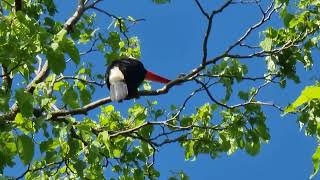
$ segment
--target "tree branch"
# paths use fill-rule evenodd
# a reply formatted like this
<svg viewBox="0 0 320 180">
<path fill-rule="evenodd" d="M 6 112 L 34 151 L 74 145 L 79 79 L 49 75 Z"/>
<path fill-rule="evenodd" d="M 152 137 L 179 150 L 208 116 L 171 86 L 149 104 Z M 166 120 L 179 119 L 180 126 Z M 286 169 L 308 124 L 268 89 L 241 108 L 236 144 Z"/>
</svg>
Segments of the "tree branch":
<svg viewBox="0 0 320 180">
<path fill-rule="evenodd" d="M 2 0 L 2 2 L 3 2 L 12 8 L 13 8 L 13 5 L 9 2 L 6 0 Z"/>
<path fill-rule="evenodd" d="M 102 87 L 106 84 L 104 83 L 99 83 L 95 81 L 89 80 L 84 79 L 72 76 L 63 76 L 59 78 L 55 81 L 58 82 L 64 80 L 69 80 L 67 79 L 71 80 L 69 79 L 73 80 L 77 80 L 82 82 L 86 84 L 92 84 Z"/>
<path fill-rule="evenodd" d="M 202 63 L 201 65 L 204 66 L 206 65 L 207 55 L 208 49 L 207 51 L 208 43 L 208 39 L 209 39 L 212 27 L 213 19 L 214 15 L 215 15 L 222 12 L 223 10 L 231 4 L 232 0 L 228 0 L 225 4 L 218 9 L 213 11 L 212 11 L 210 15 L 205 11 L 201 4 L 198 0 L 195 0 L 196 3 L 198 7 L 202 13 L 206 18 L 208 21 L 207 30 L 206 30 L 204 39 L 202 47 L 203 50 Z"/>
<path fill-rule="evenodd" d="M 202 86 L 205 90 L 207 94 L 211 101 L 212 101 L 220 106 L 224 107 L 228 109 L 230 109 L 230 106 L 229 106 L 225 104 L 220 102 L 213 97 L 208 88 L 204 83 L 199 80 L 195 78 L 194 80 L 198 83 L 202 85 Z"/>
<path fill-rule="evenodd" d="M 22 4 L 23 6 L 22 2 L 24 1 L 20 0 L 16 0 L 13 2 L 15 2 L 14 6 L 15 8 L 15 12 L 17 12 L 21 10 L 22 10 Z"/>
<path fill-rule="evenodd" d="M 208 21 L 207 29 L 206 31 L 203 43 L 203 53 L 202 62 L 202 66 L 205 66 L 207 58 L 207 54 L 208 50 L 207 51 L 208 44 L 208 40 L 211 32 L 212 26 L 213 17 L 213 13 L 209 16 Z"/>
<path fill-rule="evenodd" d="M 213 11 L 212 12 L 213 15 L 220 13 L 231 4 L 232 4 L 232 0 L 228 0 L 227 2 L 218 9 Z"/>
<path fill-rule="evenodd" d="M 52 118 L 56 118 L 61 116 L 76 115 L 82 114 L 86 115 L 90 110 L 95 109 L 95 108 L 100 106 L 111 102 L 110 96 L 93 102 L 86 105 L 84 107 L 71 110 L 67 111 L 68 110 L 62 110 L 55 112 L 52 113 Z"/>
<path fill-rule="evenodd" d="M 84 0 L 78 0 L 78 6 L 75 12 L 72 16 L 72 17 L 69 18 L 64 25 L 64 29 L 68 31 L 68 32 L 72 31 L 73 26 L 79 21 L 81 17 L 85 10 L 84 4 Z"/>
<path fill-rule="evenodd" d="M 102 9 L 98 8 L 94 6 L 89 6 L 85 8 L 88 8 L 86 9 L 90 8 L 98 11 L 99 12 L 104 14 L 118 21 L 119 27 L 119 29 L 122 35 L 126 38 L 127 42 L 127 45 L 130 46 L 130 41 L 128 40 L 130 40 L 126 32 L 127 32 L 127 29 L 123 29 L 125 28 L 123 22 L 124 24 L 123 20 L 129 21 L 133 21 L 125 18 L 119 17 L 117 17 L 117 16 Z M 143 21 L 146 19 L 137 19 L 139 20 L 134 20 L 134 24 L 135 23 L 139 21 Z"/>
<path fill-rule="evenodd" d="M 198 0 L 195 0 L 196 3 L 202 14 L 209 20 L 210 19 L 209 15 L 204 9 L 201 4 Z"/>
<path fill-rule="evenodd" d="M 3 76 L 2 74 L 1 78 L 2 76 L 3 86 L 6 92 L 9 92 L 11 88 L 12 84 L 12 80 L 10 76 L 11 71 L 8 71 L 7 67 L 3 64 L 2 65 L 2 72 Z"/>
<path fill-rule="evenodd" d="M 273 8 L 275 1 L 273 1 L 267 9 L 267 10 L 263 12 L 263 16 L 259 22 L 252 26 L 248 29 L 247 30 L 241 38 L 240 36 L 240 39 L 230 46 L 229 47 L 225 52 L 227 54 L 235 47 L 240 44 L 250 35 L 252 31 L 256 29 L 262 25 L 267 21 L 270 20 L 271 17 L 274 12 L 282 6 L 282 4 L 277 7 Z"/>
</svg>

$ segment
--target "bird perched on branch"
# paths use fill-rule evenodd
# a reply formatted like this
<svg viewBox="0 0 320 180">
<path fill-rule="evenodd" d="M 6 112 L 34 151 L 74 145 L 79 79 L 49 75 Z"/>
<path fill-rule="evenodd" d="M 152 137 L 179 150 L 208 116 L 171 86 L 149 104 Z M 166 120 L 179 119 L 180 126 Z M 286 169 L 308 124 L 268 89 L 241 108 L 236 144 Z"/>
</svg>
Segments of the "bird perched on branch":
<svg viewBox="0 0 320 180">
<path fill-rule="evenodd" d="M 171 81 L 145 69 L 143 64 L 138 60 L 131 58 L 124 58 L 122 59 L 116 60 L 111 63 L 107 69 L 106 76 L 106 82 L 107 86 L 110 91 L 110 96 L 112 101 L 120 102 L 125 99 L 129 99 L 134 98 L 138 96 L 138 88 L 144 80 L 148 80 L 165 84 Z"/>
</svg>

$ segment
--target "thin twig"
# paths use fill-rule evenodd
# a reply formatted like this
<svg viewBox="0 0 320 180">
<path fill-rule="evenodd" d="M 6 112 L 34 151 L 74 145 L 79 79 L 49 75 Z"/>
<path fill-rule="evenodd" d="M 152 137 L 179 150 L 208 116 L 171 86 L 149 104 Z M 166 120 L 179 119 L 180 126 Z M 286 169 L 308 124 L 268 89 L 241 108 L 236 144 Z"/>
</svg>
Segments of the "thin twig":
<svg viewBox="0 0 320 180">
<path fill-rule="evenodd" d="M 86 84 L 92 84 L 102 87 L 106 84 L 104 83 L 99 83 L 95 81 L 83 79 L 78 77 L 70 76 L 61 76 L 63 77 L 59 77 L 56 81 L 57 82 L 64 80 L 77 80 L 82 82 Z"/>
</svg>

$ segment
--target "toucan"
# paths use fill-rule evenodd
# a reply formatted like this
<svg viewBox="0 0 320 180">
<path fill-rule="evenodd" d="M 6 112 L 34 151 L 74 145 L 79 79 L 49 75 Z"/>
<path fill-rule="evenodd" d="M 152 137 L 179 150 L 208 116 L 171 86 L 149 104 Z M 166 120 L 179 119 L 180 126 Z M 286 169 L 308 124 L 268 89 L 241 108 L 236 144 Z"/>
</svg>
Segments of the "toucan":
<svg viewBox="0 0 320 180">
<path fill-rule="evenodd" d="M 162 83 L 167 84 L 170 80 L 160 76 L 150 71 L 146 70 L 143 64 L 139 60 L 131 58 L 123 58 L 121 59 L 115 60 L 108 66 L 105 77 L 107 86 L 110 92 L 110 97 L 112 101 L 120 102 L 125 99 L 130 99 L 138 97 L 138 88 L 144 80 L 148 80 Z"/>
</svg>

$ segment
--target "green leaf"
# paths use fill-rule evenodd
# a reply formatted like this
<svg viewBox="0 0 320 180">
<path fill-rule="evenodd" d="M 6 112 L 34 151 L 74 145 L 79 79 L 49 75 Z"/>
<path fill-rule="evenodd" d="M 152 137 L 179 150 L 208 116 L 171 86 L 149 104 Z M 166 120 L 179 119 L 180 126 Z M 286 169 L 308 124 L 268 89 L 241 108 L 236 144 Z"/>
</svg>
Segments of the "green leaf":
<svg viewBox="0 0 320 180">
<path fill-rule="evenodd" d="M 84 89 L 80 91 L 80 98 L 82 102 L 82 104 L 83 106 L 89 104 L 91 100 L 91 94 L 88 90 Z"/>
<path fill-rule="evenodd" d="M 22 135 L 17 137 L 17 141 L 16 141 L 18 153 L 20 158 L 22 161 L 24 165 L 28 165 L 32 160 L 34 155 L 34 145 L 33 141 L 29 136 L 25 135 Z"/>
<path fill-rule="evenodd" d="M 313 165 L 313 172 L 310 176 L 310 179 L 314 177 L 318 172 L 320 163 L 320 146 L 319 144 L 315 152 L 312 157 Z"/>
<path fill-rule="evenodd" d="M 185 148 L 185 160 L 190 160 L 191 157 L 194 157 L 195 158 L 194 146 L 195 142 L 193 141 L 187 141 L 189 142 L 185 142 L 183 145 Z"/>
<path fill-rule="evenodd" d="M 269 57 L 266 57 L 267 68 L 269 72 L 273 73 L 276 72 L 276 62 L 275 64 L 274 58 L 270 57 L 272 56 L 267 56 Z"/>
<path fill-rule="evenodd" d="M 89 35 L 91 34 L 85 33 L 84 33 L 80 35 L 80 39 L 79 42 L 84 44 L 90 41 L 91 36 Z"/>
<path fill-rule="evenodd" d="M 180 180 L 189 180 L 189 178 L 184 172 L 180 172 L 179 174 Z"/>
<path fill-rule="evenodd" d="M 34 99 L 32 95 L 31 94 L 24 91 L 24 89 L 20 88 L 21 89 L 17 89 L 16 92 L 15 96 L 17 100 L 18 104 L 18 106 L 22 115 L 22 116 L 27 117 L 31 117 L 33 114 L 33 103 Z"/>
<path fill-rule="evenodd" d="M 304 19 L 302 15 L 300 17 L 296 18 L 291 18 L 291 19 L 289 23 L 289 27 L 292 28 L 296 27 L 298 24 L 303 23 L 304 23 Z"/>
<path fill-rule="evenodd" d="M 141 180 L 145 179 L 144 176 L 143 171 L 140 169 L 135 169 L 133 174 L 133 178 L 136 180 Z"/>
<path fill-rule="evenodd" d="M 169 3 L 172 1 L 170 0 L 153 0 L 151 1 L 157 4 L 162 4 Z"/>
<path fill-rule="evenodd" d="M 57 11 L 55 4 L 53 0 L 44 0 L 44 3 L 48 11 L 50 16 L 53 16 Z"/>
<path fill-rule="evenodd" d="M 151 86 L 149 82 L 144 82 L 143 85 L 144 90 L 149 91 L 150 91 L 152 87 Z"/>
<path fill-rule="evenodd" d="M 261 47 L 266 51 L 270 51 L 272 48 L 272 39 L 268 38 L 265 38 L 260 44 Z"/>
<path fill-rule="evenodd" d="M 66 29 L 61 29 L 63 30 L 60 30 L 58 34 L 57 34 L 55 38 L 55 42 L 59 42 L 63 41 L 64 37 L 65 39 L 67 34 L 68 33 Z"/>
<path fill-rule="evenodd" d="M 48 64 L 49 66 L 55 74 L 59 74 L 63 72 L 66 67 L 66 65 L 64 55 L 60 50 L 55 50 L 51 49 L 53 50 L 48 50 L 46 54 L 48 60 Z"/>
<path fill-rule="evenodd" d="M 107 148 L 110 146 L 110 137 L 107 131 L 105 131 L 99 134 L 100 137 L 101 135 L 102 141 Z"/>
<path fill-rule="evenodd" d="M 283 19 L 284 24 L 286 27 L 290 27 L 289 26 L 290 21 L 295 17 L 287 11 L 287 8 L 284 8 L 280 13 L 280 15 Z"/>
<path fill-rule="evenodd" d="M 68 143 L 69 150 L 67 156 L 68 157 L 73 158 L 77 158 L 79 154 L 79 150 L 80 151 L 82 150 L 81 145 L 79 140 L 71 138 L 68 138 L 67 145 Z"/>
<path fill-rule="evenodd" d="M 0 112 L 5 112 L 9 110 L 9 105 L 10 93 L 5 92 L 5 90 L 1 89 L 0 90 Z"/>
<path fill-rule="evenodd" d="M 186 127 L 191 125 L 193 123 L 193 119 L 190 117 L 183 117 L 180 122 L 180 124 L 182 127 Z"/>
<path fill-rule="evenodd" d="M 109 114 L 114 111 L 115 111 L 115 109 L 113 105 L 108 105 L 104 107 L 101 107 L 101 109 L 105 114 Z"/>
<path fill-rule="evenodd" d="M 40 143 L 40 150 L 42 153 L 47 152 L 51 152 L 55 150 L 59 145 L 60 144 L 58 140 L 56 139 L 49 139 L 46 141 L 44 141 Z"/>
<path fill-rule="evenodd" d="M 260 151 L 260 145 L 259 138 L 256 132 L 252 130 L 249 130 L 245 135 L 246 140 L 245 149 L 248 154 L 253 156 L 257 155 Z"/>
<path fill-rule="evenodd" d="M 77 160 L 75 164 L 74 163 L 74 167 L 79 175 L 81 176 L 79 177 L 83 177 L 84 173 L 83 175 L 83 172 L 86 167 L 86 163 L 85 162 L 81 160 Z"/>
<path fill-rule="evenodd" d="M 147 156 L 151 156 L 149 155 L 153 154 L 153 150 L 151 146 L 147 143 L 143 142 L 141 142 L 141 144 L 142 152 Z"/>
<path fill-rule="evenodd" d="M 120 47 L 119 42 L 120 44 L 120 34 L 117 32 L 111 32 L 110 31 L 109 36 L 107 40 L 108 45 L 112 48 L 112 51 L 117 51 Z"/>
<path fill-rule="evenodd" d="M 113 156 L 116 158 L 120 158 L 122 153 L 120 149 L 114 149 L 113 152 Z"/>
<path fill-rule="evenodd" d="M 75 45 L 74 41 L 70 39 L 68 39 L 66 38 L 65 40 L 61 42 L 62 46 L 64 52 L 68 53 L 68 54 L 73 61 L 77 64 L 81 63 L 80 62 L 80 55 L 78 49 Z"/>
<path fill-rule="evenodd" d="M 67 82 L 61 81 L 57 82 L 55 82 L 53 88 L 54 91 L 61 91 L 63 87 L 67 87 Z"/>
<path fill-rule="evenodd" d="M 238 95 L 240 98 L 240 99 L 244 100 L 248 100 L 249 98 L 249 93 L 248 92 L 240 91 L 239 90 Z"/>
<path fill-rule="evenodd" d="M 296 108 L 301 105 L 314 99 L 320 99 L 320 87 L 314 86 L 307 86 L 301 93 L 299 97 L 289 106 L 286 108 L 284 112 L 287 113 L 295 111 Z"/>
<path fill-rule="evenodd" d="M 79 107 L 78 100 L 78 95 L 74 89 L 72 88 L 74 87 L 71 87 L 67 89 L 64 93 L 62 99 L 64 103 L 68 105 L 72 108 L 75 109 L 73 108 L 77 108 Z"/>
<path fill-rule="evenodd" d="M 23 132 L 26 134 L 31 133 L 29 132 L 33 132 L 35 131 L 34 127 L 33 122 L 27 119 L 23 118 L 23 117 L 21 113 L 18 113 L 15 118 L 14 122 L 17 128 L 18 128 Z"/>
</svg>

